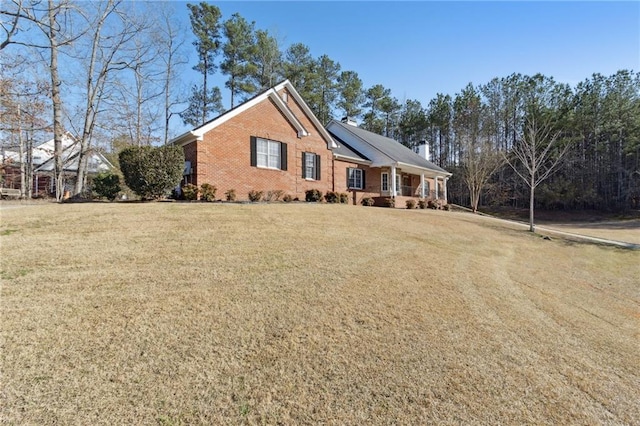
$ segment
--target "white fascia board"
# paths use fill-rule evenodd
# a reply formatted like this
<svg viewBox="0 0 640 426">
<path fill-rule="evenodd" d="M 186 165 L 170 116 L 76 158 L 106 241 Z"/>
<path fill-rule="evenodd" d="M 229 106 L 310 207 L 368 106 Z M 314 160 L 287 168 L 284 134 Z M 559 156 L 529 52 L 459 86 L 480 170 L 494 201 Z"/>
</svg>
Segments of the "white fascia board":
<svg viewBox="0 0 640 426">
<path fill-rule="evenodd" d="M 289 80 L 285 80 L 280 86 L 286 87 L 286 89 L 290 92 L 301 107 L 304 112 L 316 127 L 320 133 L 328 143 L 328 148 L 332 149 L 338 147 L 337 143 L 336 143 L 325 128 L 320 122 L 312 111 L 301 96 L 293 86 Z"/>
<path fill-rule="evenodd" d="M 173 145 L 178 145 L 182 147 L 194 141 L 202 140 L 202 135 L 197 134 L 195 131 L 189 131 L 185 133 L 171 140 L 170 140 L 168 144 Z"/>
<path fill-rule="evenodd" d="M 435 170 L 427 168 L 406 163 L 400 162 L 395 162 L 396 166 L 401 168 L 405 165 L 405 169 L 417 169 L 424 172 L 430 175 L 429 177 L 447 177 L 452 176 L 452 173 L 446 172 L 442 172 Z"/>
<path fill-rule="evenodd" d="M 352 157 L 334 153 L 334 158 L 337 160 L 345 161 L 362 164 L 367 165 L 372 165 L 372 162 L 369 160 L 365 160 L 361 158 Z"/>
<path fill-rule="evenodd" d="M 296 128 L 297 132 L 299 138 L 310 135 L 309 133 L 302 124 L 284 102 L 274 88 L 268 91 L 268 96 L 274 103 L 277 107 L 285 116 L 292 125 Z"/>
<path fill-rule="evenodd" d="M 284 103 L 277 92 L 286 86 L 287 80 L 250 100 L 225 113 L 212 121 L 200 127 L 186 133 L 173 139 L 170 143 L 182 146 L 194 141 L 201 141 L 206 133 L 247 110 L 270 97 L 280 110 L 296 129 L 299 137 L 306 136 L 309 134 L 300 122 Z"/>
</svg>

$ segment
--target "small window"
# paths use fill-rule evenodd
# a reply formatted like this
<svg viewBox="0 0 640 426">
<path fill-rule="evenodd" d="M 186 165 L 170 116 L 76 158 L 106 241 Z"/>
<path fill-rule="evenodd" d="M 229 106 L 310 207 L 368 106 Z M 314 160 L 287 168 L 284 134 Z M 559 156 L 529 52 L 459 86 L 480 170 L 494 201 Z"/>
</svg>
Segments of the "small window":
<svg viewBox="0 0 640 426">
<path fill-rule="evenodd" d="M 316 180 L 320 180 L 321 176 L 320 169 L 320 162 L 321 164 L 320 156 L 314 153 L 306 152 L 302 152 L 302 177 L 305 179 Z"/>
<path fill-rule="evenodd" d="M 381 174 L 381 190 L 384 192 L 388 192 L 389 190 L 389 174 L 385 172 Z"/>
<path fill-rule="evenodd" d="M 347 187 L 350 189 L 364 189 L 364 173 L 362 169 L 352 168 L 347 168 Z"/>
</svg>

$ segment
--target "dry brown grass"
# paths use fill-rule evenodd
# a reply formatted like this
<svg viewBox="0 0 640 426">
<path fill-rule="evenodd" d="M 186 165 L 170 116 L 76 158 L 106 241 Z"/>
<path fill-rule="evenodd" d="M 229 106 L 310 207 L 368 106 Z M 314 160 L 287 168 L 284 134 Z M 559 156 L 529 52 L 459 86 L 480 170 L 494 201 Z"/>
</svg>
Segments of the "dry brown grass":
<svg viewBox="0 0 640 426">
<path fill-rule="evenodd" d="M 462 213 L 395 210 L 334 205 L 243 205 L 152 203 L 148 204 L 114 204 L 42 205 L 1 211 L 0 241 L 2 245 L 0 422 L 7 424 L 590 424 L 639 424 L 640 418 L 639 294 L 639 252 L 542 238 Z"/>
</svg>

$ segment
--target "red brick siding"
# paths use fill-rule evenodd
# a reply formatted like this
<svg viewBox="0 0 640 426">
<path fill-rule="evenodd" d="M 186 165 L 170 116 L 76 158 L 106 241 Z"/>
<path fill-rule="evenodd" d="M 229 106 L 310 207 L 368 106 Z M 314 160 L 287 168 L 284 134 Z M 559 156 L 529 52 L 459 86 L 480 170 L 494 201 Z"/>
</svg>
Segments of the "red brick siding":
<svg viewBox="0 0 640 426">
<path fill-rule="evenodd" d="M 354 204 L 359 204 L 364 197 L 380 197 L 381 173 L 380 168 L 371 168 L 365 165 L 350 162 L 342 160 L 335 160 L 334 165 L 335 192 L 350 193 L 350 202 Z M 347 188 L 347 168 L 358 168 L 364 170 L 365 182 L 365 186 L 363 190 L 356 190 Z"/>
<path fill-rule="evenodd" d="M 250 190 L 268 191 L 273 190 L 283 190 L 287 194 L 303 199 L 306 190 L 314 188 L 326 192 L 333 189 L 332 170 L 332 154 L 317 130 L 289 97 L 289 105 L 303 125 L 312 134 L 298 139 L 297 131 L 269 98 L 232 118 L 205 134 L 203 140 L 185 146 L 185 158 L 192 162 L 195 178 L 193 182 L 197 185 L 209 183 L 217 187 L 217 198 L 222 198 L 227 190 L 235 189 L 238 200 L 246 200 Z M 250 140 L 251 136 L 287 143 L 287 171 L 266 169 L 250 166 Z M 302 152 L 311 152 L 321 156 L 321 177 L 319 181 L 302 179 Z"/>
</svg>

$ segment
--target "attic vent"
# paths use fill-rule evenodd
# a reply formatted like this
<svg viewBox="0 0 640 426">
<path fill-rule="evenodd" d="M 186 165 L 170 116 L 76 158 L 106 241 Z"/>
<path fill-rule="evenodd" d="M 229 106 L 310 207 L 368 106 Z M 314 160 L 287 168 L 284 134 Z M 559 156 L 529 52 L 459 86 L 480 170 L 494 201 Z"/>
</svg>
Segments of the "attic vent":
<svg viewBox="0 0 640 426">
<path fill-rule="evenodd" d="M 357 122 L 353 118 L 346 116 L 347 117 L 343 117 L 341 121 L 346 124 L 357 127 Z"/>
</svg>

